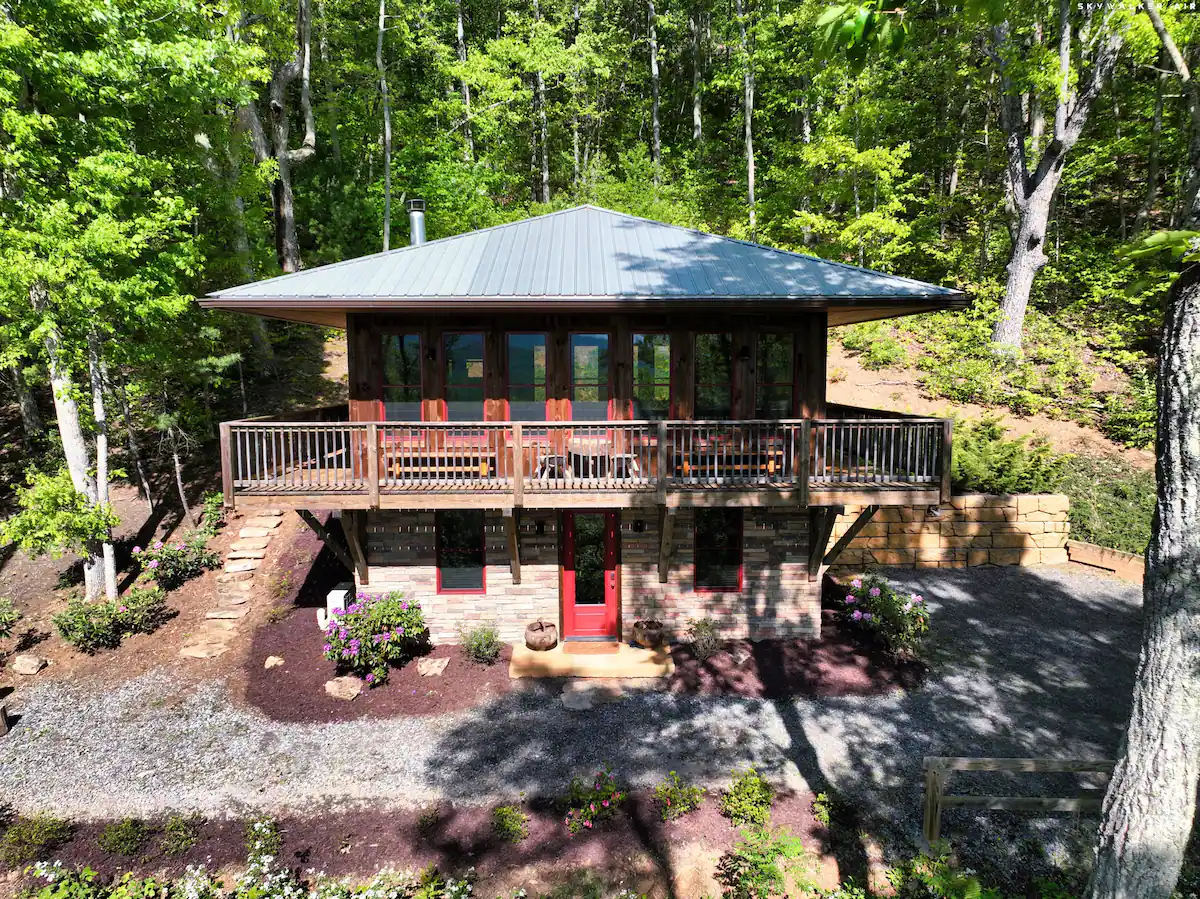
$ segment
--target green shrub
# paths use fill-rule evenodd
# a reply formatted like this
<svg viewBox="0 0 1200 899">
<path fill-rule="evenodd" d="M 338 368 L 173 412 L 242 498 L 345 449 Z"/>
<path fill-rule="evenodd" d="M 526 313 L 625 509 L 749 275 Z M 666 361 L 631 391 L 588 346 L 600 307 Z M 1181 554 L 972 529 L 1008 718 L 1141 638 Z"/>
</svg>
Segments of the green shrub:
<svg viewBox="0 0 1200 899">
<path fill-rule="evenodd" d="M 800 839 L 785 828 L 756 827 L 743 830 L 738 843 L 721 857 L 717 867 L 717 880 L 722 886 L 724 899 L 770 899 L 774 897 L 807 895 L 815 890 L 810 859 Z"/>
<path fill-rule="evenodd" d="M 50 816 L 39 815 L 27 818 L 19 818 L 9 826 L 0 839 L 0 861 L 11 868 L 18 868 L 41 859 L 70 840 L 74 828 L 68 821 Z"/>
<path fill-rule="evenodd" d="M 106 600 L 87 602 L 77 598 L 70 600 L 66 610 L 53 616 L 52 622 L 60 637 L 82 652 L 91 654 L 100 649 L 116 648 L 126 636 L 136 633 L 151 633 L 178 613 L 166 605 L 165 593 L 159 587 L 136 585 L 115 601 Z"/>
<path fill-rule="evenodd" d="M 0 639 L 5 639 L 11 636 L 15 626 L 22 616 L 16 609 L 11 600 L 7 598 L 0 597 Z"/>
<path fill-rule="evenodd" d="M 949 846 L 945 843 L 940 842 L 933 847 L 933 853 L 929 855 L 923 854 L 914 859 L 908 860 L 893 870 L 891 879 L 899 894 L 916 899 L 1002 899 L 1000 891 L 982 886 L 977 878 L 951 867 Z"/>
<path fill-rule="evenodd" d="M 958 357 L 942 362 L 927 355 L 920 360 L 919 365 L 925 372 L 922 385 L 929 392 L 958 403 L 975 403 L 989 406 L 998 404 L 1004 394 L 1003 380 L 993 359 Z"/>
<path fill-rule="evenodd" d="M 986 416 L 976 421 L 955 421 L 952 457 L 952 488 L 957 493 L 1011 494 L 1016 493 L 1051 493 L 1057 490 L 1070 457 L 1055 454 L 1046 440 L 1040 437 L 1007 439 L 1005 428 L 998 418 Z"/>
<path fill-rule="evenodd" d="M 655 790 L 655 797 L 660 805 L 660 813 L 663 821 L 675 820 L 698 808 L 706 792 L 704 788 L 690 784 L 682 780 L 675 771 L 670 771 L 666 780 L 658 785 Z"/>
<path fill-rule="evenodd" d="M 721 649 L 721 641 L 719 636 L 717 623 L 712 618 L 688 619 L 689 633 L 689 642 L 696 657 L 699 661 L 704 661 L 716 654 Z"/>
<path fill-rule="evenodd" d="M 830 827 L 834 817 L 835 801 L 825 792 L 818 792 L 814 798 L 812 804 L 812 810 L 815 820 L 826 828 Z"/>
<path fill-rule="evenodd" d="M 1127 394 L 1111 393 L 1106 397 L 1101 417 L 1101 429 L 1111 439 L 1129 446 L 1144 449 L 1152 449 L 1155 445 L 1157 422 L 1157 394 L 1156 385 L 1152 375 L 1145 371 L 1137 371 L 1131 377 Z"/>
<path fill-rule="evenodd" d="M 362 675 L 369 686 L 373 687 L 386 682 L 391 667 L 404 665 L 428 646 L 428 634 L 420 604 L 405 600 L 402 592 L 394 591 L 385 595 L 375 596 L 359 591 L 355 601 L 344 610 L 335 610 L 325 631 L 324 656 L 337 664 L 339 671 Z"/>
<path fill-rule="evenodd" d="M 1069 518 L 1072 538 L 1136 554 L 1144 554 L 1149 541 L 1156 498 L 1156 477 L 1153 471 L 1138 469 L 1120 459 L 1080 456 L 1073 459 L 1064 476 L 1060 490 L 1070 497 Z"/>
<path fill-rule="evenodd" d="M 891 334 L 891 327 L 884 322 L 877 320 L 847 326 L 841 329 L 840 338 L 843 346 L 851 352 L 860 353 L 866 352 L 873 343 Z"/>
<path fill-rule="evenodd" d="M 626 793 L 616 781 L 610 767 L 606 765 L 603 770 L 596 772 L 594 778 L 586 781 L 578 777 L 572 779 L 565 803 L 566 807 L 565 823 L 570 833 L 575 834 L 592 829 L 596 823 L 612 817 L 626 797 Z"/>
<path fill-rule="evenodd" d="M 928 631 L 929 615 L 922 596 L 915 594 L 900 594 L 881 577 L 873 575 L 865 578 L 854 578 L 847 587 L 841 610 L 842 617 L 853 625 L 865 628 L 876 634 L 884 643 L 891 654 L 905 660 L 915 660 L 923 658 L 925 650 L 925 638 Z"/>
<path fill-rule="evenodd" d="M 276 821 L 272 818 L 264 816 L 249 820 L 245 825 L 244 836 L 247 856 L 249 860 L 260 859 L 266 857 L 277 858 L 282 849 L 283 837 Z"/>
<path fill-rule="evenodd" d="M 439 803 L 435 803 L 422 809 L 417 820 L 417 828 L 420 833 L 427 834 L 433 831 L 441 820 L 441 807 Z"/>
<path fill-rule="evenodd" d="M 492 814 L 492 831 L 498 838 L 511 843 L 518 843 L 524 840 L 528 835 L 529 816 L 523 812 L 517 805 L 505 805 L 494 808 Z"/>
<path fill-rule="evenodd" d="M 202 529 L 190 532 L 183 538 L 168 545 L 159 540 L 146 549 L 134 545 L 132 552 L 140 568 L 140 579 L 147 581 L 152 581 L 165 590 L 175 590 L 187 581 L 219 566 L 220 560 L 217 554 L 205 546 L 211 534 Z"/>
<path fill-rule="evenodd" d="M 886 337 L 874 343 L 861 355 L 860 360 L 864 368 L 871 370 L 893 367 L 904 367 L 908 361 L 908 354 L 904 345 L 894 337 Z"/>
<path fill-rule="evenodd" d="M 165 855 L 172 857 L 182 855 L 195 846 L 199 839 L 199 830 L 204 821 L 203 817 L 196 815 L 185 816 L 176 814 L 169 817 L 164 825 L 160 848 Z"/>
<path fill-rule="evenodd" d="M 99 847 L 106 853 L 125 856 L 134 856 L 139 852 L 149 837 L 149 831 L 144 822 L 130 817 L 120 821 L 108 824 L 101 832 L 97 840 Z"/>
<path fill-rule="evenodd" d="M 226 522 L 223 492 L 218 491 L 205 493 L 202 500 L 203 504 L 201 529 L 210 536 L 214 536 L 217 532 Z"/>
<path fill-rule="evenodd" d="M 735 773 L 730 787 L 722 792 L 719 802 L 720 813 L 735 825 L 752 825 L 763 826 L 767 824 L 774 799 L 774 789 L 757 772 L 752 766 L 743 772 Z"/>
<path fill-rule="evenodd" d="M 460 638 L 463 650 L 467 657 L 477 663 L 485 665 L 492 665 L 499 659 L 503 645 L 496 627 L 492 624 L 481 624 L 472 628 L 460 630 Z"/>
</svg>

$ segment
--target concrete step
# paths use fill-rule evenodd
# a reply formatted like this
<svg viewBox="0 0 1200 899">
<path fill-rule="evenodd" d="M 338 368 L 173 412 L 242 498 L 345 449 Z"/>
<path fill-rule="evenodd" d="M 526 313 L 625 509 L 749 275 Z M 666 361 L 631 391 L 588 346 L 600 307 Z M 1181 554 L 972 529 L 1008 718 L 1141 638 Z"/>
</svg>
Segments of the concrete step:
<svg viewBox="0 0 1200 899">
<path fill-rule="evenodd" d="M 674 663 L 667 649 L 649 650 L 620 643 L 616 652 L 579 654 L 565 651 L 561 643 L 550 651 L 536 651 L 528 649 L 523 642 L 514 643 L 509 672 L 511 678 L 538 677 L 583 677 L 628 678 L 662 677 L 674 672 Z"/>
</svg>

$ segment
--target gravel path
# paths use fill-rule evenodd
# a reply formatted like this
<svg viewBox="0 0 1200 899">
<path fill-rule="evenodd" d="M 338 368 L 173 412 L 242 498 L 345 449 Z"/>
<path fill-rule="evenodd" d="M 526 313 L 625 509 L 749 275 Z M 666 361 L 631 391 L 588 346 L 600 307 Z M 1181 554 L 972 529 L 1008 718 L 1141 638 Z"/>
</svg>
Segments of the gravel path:
<svg viewBox="0 0 1200 899">
<path fill-rule="evenodd" d="M 1059 569 L 977 569 L 888 573 L 899 586 L 924 593 L 933 612 L 937 661 L 930 681 L 919 691 L 884 696 L 770 701 L 641 693 L 588 712 L 569 712 L 543 687 L 508 694 L 488 706 L 448 716 L 308 725 L 277 723 L 230 701 L 221 682 L 183 691 L 163 672 L 152 673 L 112 690 L 90 691 L 78 685 L 48 683 L 27 691 L 18 727 L 0 742 L 0 778 L 4 799 L 21 811 L 44 810 L 79 817 L 149 816 L 180 808 L 218 816 L 258 811 L 305 811 L 367 803 L 413 804 L 441 797 L 473 803 L 560 790 L 571 776 L 606 761 L 628 782 L 648 786 L 673 769 L 702 782 L 721 783 L 733 767 L 748 762 L 797 788 L 834 789 L 885 820 L 913 819 L 920 791 L 922 755 L 1112 755 L 1127 714 L 1140 630 L 1140 588 L 1115 581 Z"/>
</svg>

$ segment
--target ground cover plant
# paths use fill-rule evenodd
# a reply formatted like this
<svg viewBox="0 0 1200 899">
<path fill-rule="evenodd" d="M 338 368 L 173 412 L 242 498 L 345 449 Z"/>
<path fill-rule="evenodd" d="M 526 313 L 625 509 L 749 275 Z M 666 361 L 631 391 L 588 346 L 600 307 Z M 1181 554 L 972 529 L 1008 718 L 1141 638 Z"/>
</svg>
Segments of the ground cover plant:
<svg viewBox="0 0 1200 899">
<path fill-rule="evenodd" d="M 731 785 L 720 794 L 719 805 L 721 814 L 737 826 L 747 825 L 765 826 L 769 820 L 771 808 L 774 801 L 774 790 L 768 782 L 760 776 L 755 768 L 752 766 L 743 771 L 735 772 Z"/>
<path fill-rule="evenodd" d="M 506 842 L 519 843 L 527 837 L 529 832 L 529 817 L 517 805 L 502 805 L 493 809 L 492 816 L 492 830 L 495 835 Z"/>
<path fill-rule="evenodd" d="M 11 868 L 18 868 L 47 857 L 52 851 L 70 839 L 74 828 L 69 821 L 45 815 L 18 818 L 10 824 L 0 838 L 0 861 Z"/>
<path fill-rule="evenodd" d="M 875 575 L 853 578 L 845 588 L 846 592 L 841 600 L 841 614 L 846 621 L 875 635 L 885 644 L 889 652 L 898 658 L 907 661 L 922 660 L 925 655 L 925 641 L 929 627 L 929 613 L 922 596 L 918 594 L 903 594 L 895 590 L 885 579 Z"/>
<path fill-rule="evenodd" d="M 811 877 L 812 869 L 807 852 L 800 839 L 785 828 L 773 828 L 765 824 L 743 829 L 735 846 L 726 852 L 718 862 L 717 879 L 722 886 L 724 899 L 769 899 L 780 896 L 795 897 L 818 894 Z"/>
<path fill-rule="evenodd" d="M 428 634 L 420 604 L 405 599 L 402 592 L 394 591 L 384 595 L 373 595 L 363 592 L 357 594 L 354 602 L 343 610 L 335 610 L 324 633 L 326 641 L 323 647 L 324 657 L 336 663 L 339 671 L 362 676 L 368 685 L 374 687 L 386 682 L 391 667 L 405 664 L 428 647 Z"/>
<path fill-rule="evenodd" d="M 0 639 L 6 639 L 12 635 L 13 630 L 18 622 L 21 618 L 21 614 L 14 606 L 11 600 L 0 596 Z"/>
<path fill-rule="evenodd" d="M 170 816 L 165 822 L 159 846 L 162 852 L 169 857 L 181 855 L 188 851 L 199 841 L 199 829 L 204 819 L 197 815 L 184 815 L 176 814 Z"/>
<path fill-rule="evenodd" d="M 127 818 L 120 821 L 111 823 L 106 826 L 97 839 L 99 847 L 107 853 L 125 856 L 137 855 L 149 839 L 150 831 L 144 822 L 133 818 Z"/>
<path fill-rule="evenodd" d="M 492 665 L 499 659 L 503 646 L 498 630 L 494 624 L 482 624 L 464 629 L 460 632 L 460 638 L 463 650 L 467 657 L 478 664 Z"/>
<path fill-rule="evenodd" d="M 566 808 L 564 822 L 570 833 L 575 834 L 591 830 L 599 823 L 614 816 L 628 794 L 617 781 L 608 765 L 596 772 L 593 778 L 586 779 L 579 777 L 572 778 L 564 804 Z"/>
<path fill-rule="evenodd" d="M 660 807 L 660 814 L 663 821 L 675 820 L 699 808 L 706 792 L 704 788 L 684 781 L 675 771 L 671 771 L 663 782 L 655 787 L 655 798 Z"/>
<path fill-rule="evenodd" d="M 1156 498 L 1155 472 L 1135 468 L 1117 458 L 1091 458 L 1075 457 L 1065 471 L 1060 489 L 1070 497 L 1069 518 L 1072 538 L 1140 555 L 1145 553 L 1149 541 Z"/>
<path fill-rule="evenodd" d="M 152 633 L 178 612 L 167 606 L 165 592 L 155 585 L 136 584 L 118 599 L 88 602 L 76 597 L 70 600 L 65 610 L 53 616 L 52 623 L 62 639 L 83 653 L 92 654 L 99 650 L 116 648 L 127 635 Z"/>
</svg>

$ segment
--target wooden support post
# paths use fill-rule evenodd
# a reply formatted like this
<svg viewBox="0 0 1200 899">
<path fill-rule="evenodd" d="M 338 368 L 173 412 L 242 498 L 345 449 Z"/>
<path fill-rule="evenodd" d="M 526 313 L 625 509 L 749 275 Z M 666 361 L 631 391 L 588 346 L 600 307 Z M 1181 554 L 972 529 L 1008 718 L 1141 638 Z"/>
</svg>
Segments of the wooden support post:
<svg viewBox="0 0 1200 899">
<path fill-rule="evenodd" d="M 809 542 L 809 580 L 812 581 L 818 578 L 822 561 L 837 517 L 845 508 L 841 506 L 828 506 L 824 507 L 810 507 Z"/>
<path fill-rule="evenodd" d="M 848 529 L 824 557 L 822 563 L 827 566 L 833 564 L 835 559 L 843 552 L 850 543 L 861 531 L 879 509 L 879 505 L 867 505 Z"/>
<path fill-rule="evenodd" d="M 379 432 L 377 423 L 368 423 L 367 428 L 367 464 L 369 499 L 370 508 L 377 510 L 380 506 L 380 483 L 382 474 L 379 464 Z"/>
<path fill-rule="evenodd" d="M 812 453 L 811 444 L 811 421 L 807 419 L 801 422 L 799 444 L 797 450 L 798 458 L 796 467 L 798 471 L 798 485 L 800 492 L 800 505 L 805 506 L 809 505 L 810 458 Z"/>
<path fill-rule="evenodd" d="M 322 541 L 345 566 L 349 571 L 354 572 L 355 565 L 345 547 L 336 541 L 311 511 L 301 509 L 296 512 L 309 528 L 313 530 Z"/>
<path fill-rule="evenodd" d="M 357 572 L 361 585 L 366 586 L 369 581 L 369 569 L 366 556 L 366 513 L 355 510 L 348 510 L 343 513 L 342 523 L 350 553 L 354 561 L 354 568 Z"/>
<path fill-rule="evenodd" d="M 673 532 L 677 510 L 664 506 L 660 506 L 659 522 L 660 526 L 659 579 L 660 583 L 666 583 L 668 579 L 672 552 Z"/>
<path fill-rule="evenodd" d="M 940 819 L 942 799 L 942 795 L 949 773 L 936 764 L 931 764 L 931 759 L 926 759 L 924 775 L 924 802 L 923 833 L 928 844 L 932 846 L 940 838 Z"/>
<path fill-rule="evenodd" d="M 657 496 L 660 506 L 665 506 L 667 492 L 668 470 L 667 441 L 668 428 L 665 420 L 660 420 L 657 424 L 657 447 L 658 453 L 656 479 Z"/>
<path fill-rule="evenodd" d="M 513 584 L 521 584 L 521 564 L 519 552 L 519 510 L 515 509 L 510 510 L 506 509 L 503 514 L 506 528 L 508 548 L 510 559 L 510 568 Z"/>
<path fill-rule="evenodd" d="M 234 478 L 231 433 L 230 423 L 222 421 L 219 425 L 219 438 L 223 501 L 224 508 L 229 511 L 234 510 Z"/>
<path fill-rule="evenodd" d="M 941 466 L 940 501 L 947 504 L 951 499 L 952 445 L 953 420 L 947 418 L 943 423 L 940 458 Z"/>
<path fill-rule="evenodd" d="M 518 422 L 512 422 L 512 428 L 513 440 L 512 457 L 513 499 L 515 509 L 519 508 L 523 502 L 524 470 L 524 454 L 522 424 Z M 515 581 L 519 584 L 519 561 Z"/>
</svg>

